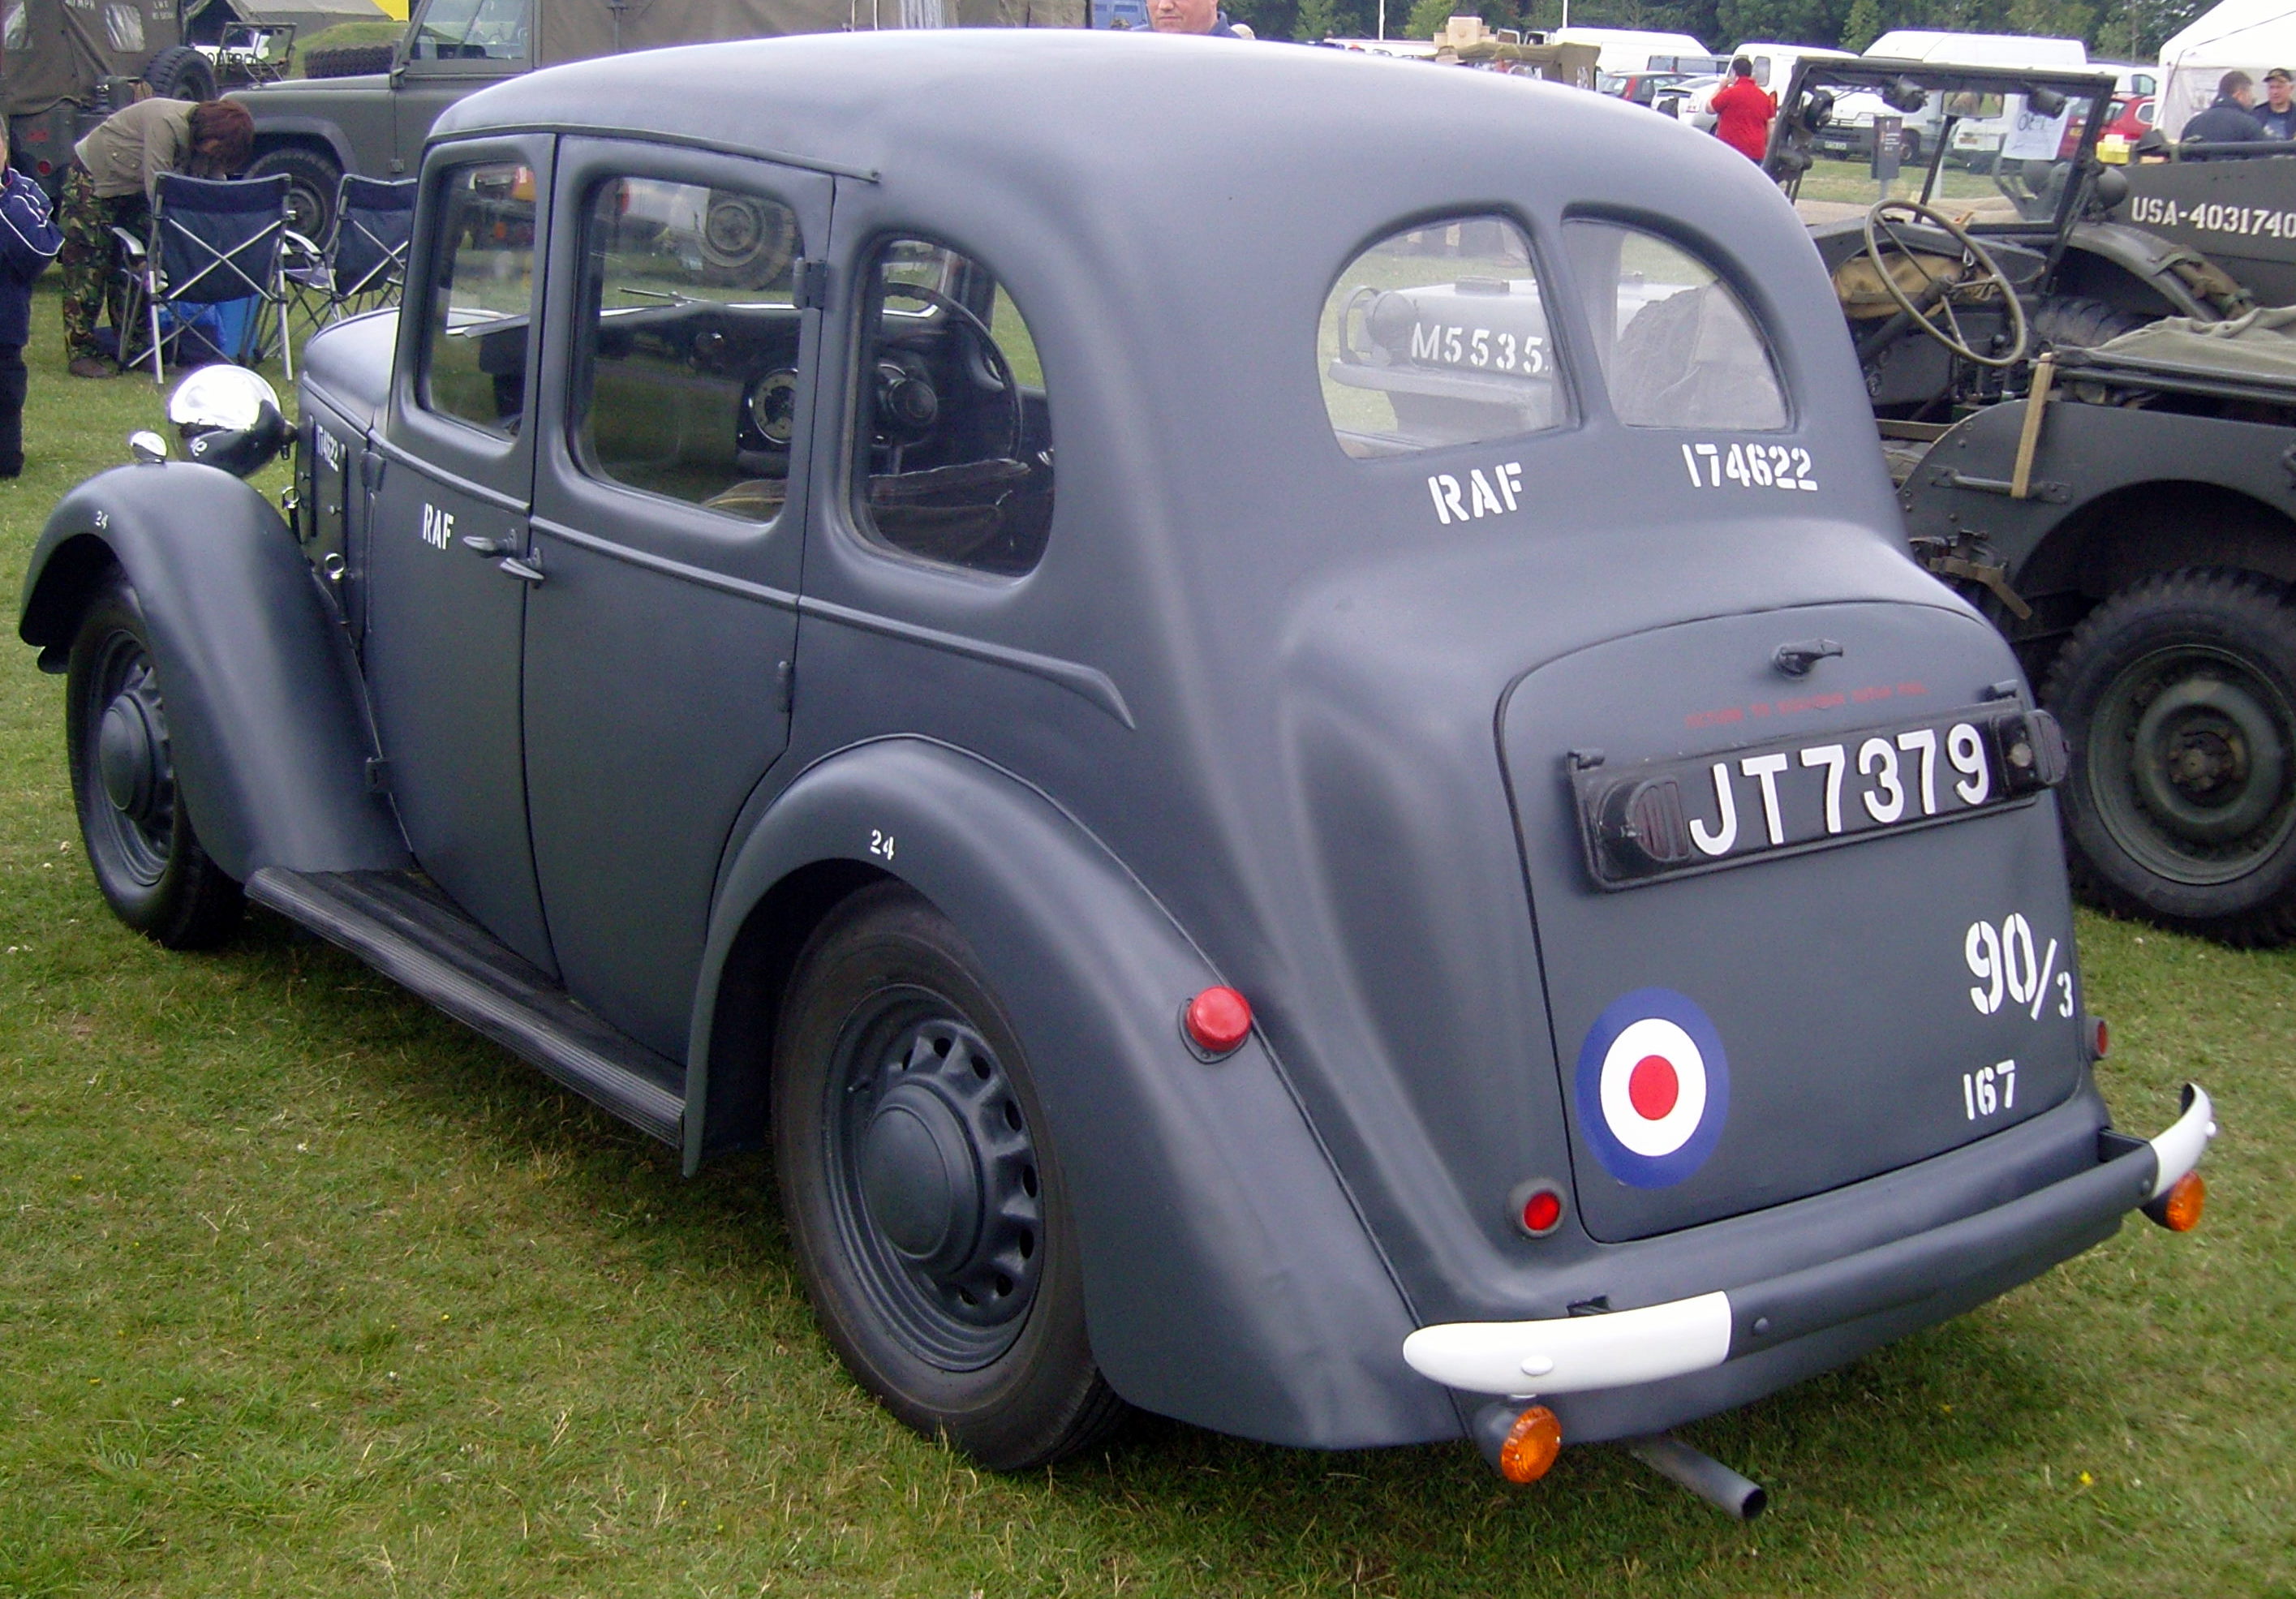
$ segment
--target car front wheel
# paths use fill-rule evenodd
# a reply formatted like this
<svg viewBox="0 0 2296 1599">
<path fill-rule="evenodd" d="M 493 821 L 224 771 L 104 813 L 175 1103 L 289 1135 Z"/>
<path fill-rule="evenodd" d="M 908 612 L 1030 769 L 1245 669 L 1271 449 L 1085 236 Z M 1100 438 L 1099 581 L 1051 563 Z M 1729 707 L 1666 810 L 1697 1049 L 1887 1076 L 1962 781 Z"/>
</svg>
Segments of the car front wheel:
<svg viewBox="0 0 2296 1599">
<path fill-rule="evenodd" d="M 2075 885 L 2093 902 L 2241 945 L 2281 944 L 2296 937 L 2296 611 L 2282 586 L 2251 573 L 2210 570 L 2164 573 L 2139 580 L 2097 607 L 2076 631 L 2051 669 L 2043 698 L 2062 720 L 2074 750 L 2063 796 Z"/>
<path fill-rule="evenodd" d="M 935 907 L 898 884 L 884 884 L 849 899 L 810 939 L 788 985 L 775 1046 L 773 1117 L 778 1184 L 801 1272 L 824 1331 L 854 1376 L 904 1423 L 998 1471 L 1025 1471 L 1070 1455 L 1104 1436 L 1125 1412 L 1095 1365 L 1085 1331 L 1081 1268 L 1072 1217 L 1021 1047 L 964 942 Z"/>
<path fill-rule="evenodd" d="M 243 903 L 241 887 L 203 849 L 176 783 L 168 717 L 141 603 L 123 576 L 115 571 L 86 611 L 71 647 L 67 673 L 67 732 L 71 783 L 89 864 L 104 898 L 121 921 L 169 949 L 210 947 L 228 938 L 238 923 Z"/>
</svg>

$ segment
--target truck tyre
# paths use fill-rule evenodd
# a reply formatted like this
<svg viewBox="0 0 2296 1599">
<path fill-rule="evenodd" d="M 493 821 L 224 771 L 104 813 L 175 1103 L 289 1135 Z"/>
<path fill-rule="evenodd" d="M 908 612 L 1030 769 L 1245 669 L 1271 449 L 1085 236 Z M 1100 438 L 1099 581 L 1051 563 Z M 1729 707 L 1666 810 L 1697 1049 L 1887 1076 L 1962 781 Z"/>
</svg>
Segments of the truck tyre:
<svg viewBox="0 0 2296 1599">
<path fill-rule="evenodd" d="M 906 1425 L 949 1442 L 989 1469 L 1017 1472 L 1051 1463 L 1101 1439 L 1126 1412 L 1096 1368 L 1086 1335 L 1081 1267 L 1074 1223 L 1021 1048 L 961 937 L 934 907 L 902 885 L 890 882 L 860 892 L 832 913 L 801 951 L 782 1005 L 773 1062 L 772 1123 L 778 1185 L 800 1269 L 825 1332 L 853 1375 Z"/>
<path fill-rule="evenodd" d="M 189 45 L 180 45 L 161 50 L 149 60 L 144 77 L 158 97 L 199 102 L 217 99 L 217 89 L 212 65 L 201 53 Z"/>
<path fill-rule="evenodd" d="M 307 52 L 303 61 L 303 76 L 311 79 L 379 74 L 390 71 L 395 57 L 395 46 L 388 43 L 324 47 Z"/>
<path fill-rule="evenodd" d="M 124 575 L 114 570 L 86 611 L 72 643 L 67 671 L 67 732 L 70 774 L 88 863 L 107 903 L 122 922 L 170 949 L 202 948 L 222 943 L 235 929 L 242 911 L 242 890 L 205 852 L 176 784 L 166 713 L 141 603 Z"/>
<path fill-rule="evenodd" d="M 2075 297 L 2056 297 L 2044 300 L 2034 311 L 2031 326 L 2035 346 L 2060 349 L 2090 349 L 2144 324 L 2149 318 L 2117 309 L 2096 300 Z"/>
<path fill-rule="evenodd" d="M 257 156 L 243 176 L 253 179 L 285 173 L 289 177 L 289 227 L 315 243 L 324 245 L 342 173 L 332 156 L 307 145 L 290 144 L 277 146 Z"/>
<path fill-rule="evenodd" d="M 2085 619 L 2052 666 L 2042 698 L 2062 720 L 2074 756 L 2062 796 L 2074 887 L 2091 903 L 2242 946 L 2274 945 L 2296 938 L 2296 611 L 2282 586 L 2249 572 L 2197 569 L 2150 576 L 2113 595 Z"/>
</svg>

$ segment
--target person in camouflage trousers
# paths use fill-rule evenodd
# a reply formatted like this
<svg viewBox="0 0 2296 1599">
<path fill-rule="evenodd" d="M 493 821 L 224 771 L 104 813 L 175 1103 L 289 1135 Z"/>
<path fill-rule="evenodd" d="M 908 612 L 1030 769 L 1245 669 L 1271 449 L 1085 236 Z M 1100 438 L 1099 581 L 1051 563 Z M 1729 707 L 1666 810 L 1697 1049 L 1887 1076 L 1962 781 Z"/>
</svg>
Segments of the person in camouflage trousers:
<svg viewBox="0 0 2296 1599">
<path fill-rule="evenodd" d="M 107 313 L 117 330 L 124 311 L 122 288 L 113 273 L 112 228 L 123 227 L 142 234 L 158 178 L 176 170 L 203 177 L 223 178 L 244 167 L 252 151 L 253 121 L 244 107 L 228 101 L 189 102 L 154 97 L 140 101 L 111 115 L 77 144 L 63 184 L 58 217 L 64 241 L 59 259 L 63 293 L 62 311 L 69 370 L 75 378 L 111 377 L 117 369 L 94 340 L 98 315 Z"/>
<path fill-rule="evenodd" d="M 141 192 L 105 200 L 94 193 L 94 179 L 86 168 L 74 163 L 65 176 L 59 215 L 63 242 L 57 258 L 63 295 L 64 337 L 73 375 L 109 375 L 111 365 L 94 336 L 100 312 L 117 327 L 124 313 L 122 286 L 113 273 L 113 227 L 123 227 L 140 236 L 144 233 L 149 207 Z"/>
</svg>

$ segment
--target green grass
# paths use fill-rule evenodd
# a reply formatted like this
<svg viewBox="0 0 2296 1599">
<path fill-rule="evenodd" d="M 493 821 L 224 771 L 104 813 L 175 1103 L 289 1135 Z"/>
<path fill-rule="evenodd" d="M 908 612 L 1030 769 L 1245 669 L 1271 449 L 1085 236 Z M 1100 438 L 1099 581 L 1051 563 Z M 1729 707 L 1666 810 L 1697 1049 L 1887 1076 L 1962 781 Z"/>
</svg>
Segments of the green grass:
<svg viewBox="0 0 2296 1599">
<path fill-rule="evenodd" d="M 2292 1162 L 2296 1144 L 2296 955 L 2235 954 L 2094 917 L 2079 924 L 2092 997 L 2116 1026 L 2103 1086 L 2129 1124 L 2155 1129 L 2187 1073 L 2218 1093 L 2222 1125 L 2203 1229 L 2177 1239 L 2137 1221 L 2108 1244 L 1999 1302 L 1686 1435 L 1772 1488 L 1771 1514 L 1739 1528 L 1609 1449 L 1570 1450 L 1543 1485 L 1506 1489 L 1463 1446 L 1331 1456 L 1274 1449 L 1144 1421 L 1103 1456 L 1017 1480 L 991 1478 L 899 1429 L 856 1390 L 812 1326 L 758 1160 L 680 1180 L 670 1157 L 342 956 L 260 914 L 225 954 L 173 956 L 122 931 L 103 910 L 81 863 L 62 771 L 61 686 L 20 646 L 0 651 L 0 1595 L 2296 1595 Z M 0 588 L 12 594 L 47 507 L 160 413 L 149 382 L 74 383 L 62 375 L 52 291 L 40 298 L 26 479 L 0 488 Z"/>
</svg>

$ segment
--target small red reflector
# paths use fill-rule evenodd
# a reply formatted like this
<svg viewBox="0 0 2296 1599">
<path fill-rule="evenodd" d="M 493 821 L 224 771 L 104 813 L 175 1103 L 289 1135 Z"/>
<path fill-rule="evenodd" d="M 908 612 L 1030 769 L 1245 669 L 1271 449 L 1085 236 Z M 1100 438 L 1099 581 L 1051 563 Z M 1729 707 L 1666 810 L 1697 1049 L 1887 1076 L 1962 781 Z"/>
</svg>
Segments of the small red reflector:
<svg viewBox="0 0 2296 1599">
<path fill-rule="evenodd" d="M 53 170 L 52 162 L 45 159 L 41 159 L 37 161 L 37 176 L 44 176 L 50 175 Z"/>
<path fill-rule="evenodd" d="M 2109 1031 L 2106 1021 L 2102 1017 L 2093 1017 L 2092 1021 L 2093 1031 L 2093 1054 L 2095 1059 L 2103 1059 L 2108 1054 L 2109 1040 Z"/>
<path fill-rule="evenodd" d="M 1226 1054 L 1238 1048 L 1250 1034 L 1251 1013 L 1248 1000 L 1233 988 L 1215 985 L 1197 994 L 1185 1008 L 1183 1021 L 1187 1037 L 1197 1047 L 1211 1054 Z"/>
<path fill-rule="evenodd" d="M 1552 1190 L 1542 1189 L 1532 1193 L 1522 1207 L 1522 1220 L 1525 1229 L 1534 1234 L 1543 1234 L 1552 1230 L 1560 1221 L 1562 1209 L 1561 1197 Z"/>
</svg>

